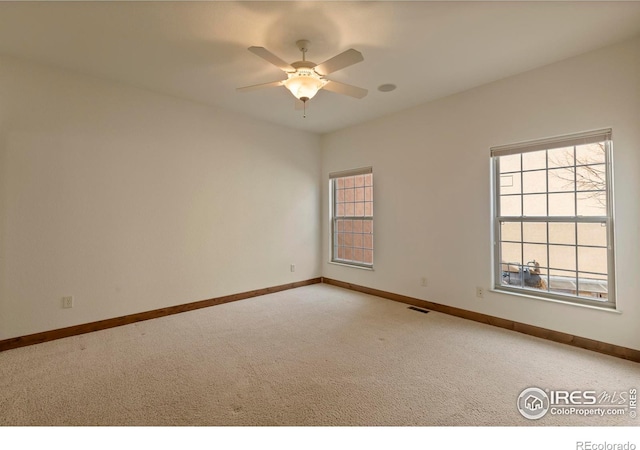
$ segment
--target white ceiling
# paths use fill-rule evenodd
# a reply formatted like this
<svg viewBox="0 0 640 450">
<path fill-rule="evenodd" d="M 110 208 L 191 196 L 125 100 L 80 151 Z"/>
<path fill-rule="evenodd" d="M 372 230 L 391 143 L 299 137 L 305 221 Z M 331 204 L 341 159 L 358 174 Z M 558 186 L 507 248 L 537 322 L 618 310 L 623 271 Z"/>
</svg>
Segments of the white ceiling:
<svg viewBox="0 0 640 450">
<path fill-rule="evenodd" d="M 640 34 L 640 2 L 332 2 L 48 2 L 0 2 L 0 53 L 38 61 L 247 114 L 289 127 L 321 133 L 329 132 L 592 50 Z M 332 74 L 329 78 L 369 89 L 369 95 L 361 100 L 323 91 L 310 101 L 306 120 L 294 107 L 294 99 L 284 86 L 237 94 L 236 87 L 283 79 L 283 72 L 246 50 L 250 46 L 263 46 L 290 63 L 301 58 L 294 41 L 305 38 L 312 42 L 306 59 L 319 63 L 351 47 L 363 52 L 365 61 Z M 399 87 L 391 93 L 378 92 L 377 86 L 392 82 Z"/>
</svg>

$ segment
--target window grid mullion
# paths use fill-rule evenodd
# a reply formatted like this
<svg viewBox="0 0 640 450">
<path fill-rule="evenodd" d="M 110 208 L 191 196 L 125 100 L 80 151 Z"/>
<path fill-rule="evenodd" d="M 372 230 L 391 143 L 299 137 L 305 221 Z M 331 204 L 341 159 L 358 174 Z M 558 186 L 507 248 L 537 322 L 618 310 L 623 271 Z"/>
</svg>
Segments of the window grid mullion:
<svg viewBox="0 0 640 450">
<path fill-rule="evenodd" d="M 573 148 L 573 160 L 574 164 L 573 168 L 574 180 L 574 213 L 577 217 L 578 212 L 577 189 L 577 150 L 575 145 Z M 580 267 L 579 266 L 578 247 L 577 245 L 579 240 L 578 231 L 578 221 L 575 224 L 575 240 L 576 244 L 575 253 L 576 280 L 576 292 L 578 296 L 580 291 L 579 280 Z"/>
<path fill-rule="evenodd" d="M 607 249 L 607 246 L 590 245 L 582 244 L 584 245 L 572 244 L 567 244 L 546 242 L 523 241 L 500 240 L 501 242 L 517 244 L 522 243 L 530 245 L 550 245 L 562 247 L 575 247 L 588 248 L 603 249 Z"/>
<path fill-rule="evenodd" d="M 550 255 L 550 240 L 549 223 L 551 222 L 545 221 L 546 243 L 546 257 L 547 282 L 547 291 L 551 290 L 549 281 L 550 277 L 550 268 L 551 264 Z M 548 150 L 545 150 L 545 160 L 546 170 L 545 179 L 547 191 L 549 190 L 549 154 Z M 549 195 L 548 191 L 546 196 L 547 204 L 547 216 L 549 216 Z"/>
<path fill-rule="evenodd" d="M 524 215 L 524 179 L 522 171 L 524 167 L 524 159 L 523 154 L 520 154 L 520 167 L 521 171 L 520 176 L 521 210 L 521 215 L 525 216 Z M 520 263 L 520 267 L 523 268 L 524 266 L 524 221 L 521 225 L 521 240 L 523 241 L 521 245 Z M 524 289 L 524 278 L 522 275 L 520 278 L 520 287 Z"/>
</svg>

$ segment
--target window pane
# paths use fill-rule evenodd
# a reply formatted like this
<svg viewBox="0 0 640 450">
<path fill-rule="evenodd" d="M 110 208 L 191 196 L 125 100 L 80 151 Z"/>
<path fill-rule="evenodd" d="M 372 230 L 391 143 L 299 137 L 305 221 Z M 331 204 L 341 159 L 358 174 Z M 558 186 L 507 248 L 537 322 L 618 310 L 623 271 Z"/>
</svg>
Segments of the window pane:
<svg viewBox="0 0 640 450">
<path fill-rule="evenodd" d="M 371 187 L 365 187 L 365 200 L 368 201 L 372 201 L 373 199 L 373 188 Z"/>
<path fill-rule="evenodd" d="M 549 242 L 557 244 L 576 244 L 575 231 L 575 223 L 557 223 L 549 222 Z"/>
<path fill-rule="evenodd" d="M 347 216 L 354 216 L 355 214 L 355 207 L 354 203 L 347 203 L 343 205 L 345 206 L 344 210 L 344 214 Z"/>
<path fill-rule="evenodd" d="M 605 277 L 599 276 L 595 276 L 591 274 L 578 273 L 578 291 L 580 296 L 597 298 L 602 299 L 606 299 L 608 295 L 608 284 Z"/>
<path fill-rule="evenodd" d="M 606 191 L 606 173 L 605 164 L 595 165 L 581 166 L 576 168 L 576 181 L 577 191 L 593 191 L 595 190 Z"/>
<path fill-rule="evenodd" d="M 517 194 L 521 193 L 521 173 L 511 173 L 513 174 L 500 175 L 500 195 L 511 194 Z"/>
<path fill-rule="evenodd" d="M 516 154 L 514 155 L 509 155 L 500 157 L 499 160 L 500 173 L 520 171 L 521 169 L 521 154 Z"/>
<path fill-rule="evenodd" d="M 509 216 L 516 217 L 521 216 L 521 201 L 522 197 L 518 195 L 514 196 L 500 196 L 500 216 Z"/>
<path fill-rule="evenodd" d="M 560 194 L 549 194 L 549 216 L 575 216 L 575 193 L 562 193 Z"/>
<path fill-rule="evenodd" d="M 501 278 L 502 284 L 515 286 L 522 287 L 524 282 L 522 275 L 523 272 L 521 264 L 511 264 L 504 262 L 501 265 Z"/>
<path fill-rule="evenodd" d="M 580 278 L 591 279 L 598 280 L 602 280 L 606 281 L 607 279 L 607 274 L 605 273 L 584 273 L 580 272 L 579 275 Z"/>
<path fill-rule="evenodd" d="M 577 284 L 576 280 L 577 276 L 576 272 L 556 270 L 550 269 L 547 282 L 550 292 L 566 294 L 576 295 L 577 291 Z"/>
<path fill-rule="evenodd" d="M 561 168 L 557 169 L 549 170 L 548 174 L 549 192 L 568 191 L 575 191 L 575 177 L 573 168 Z"/>
<path fill-rule="evenodd" d="M 347 188 L 353 188 L 355 184 L 355 181 L 353 176 L 349 176 L 351 177 L 344 177 L 344 187 Z"/>
<path fill-rule="evenodd" d="M 539 279 L 533 278 L 531 281 L 537 289 L 548 290 L 548 284 L 547 282 L 548 278 L 548 274 L 549 268 L 540 266 L 531 270 L 531 275 L 538 275 Z"/>
<path fill-rule="evenodd" d="M 522 174 L 523 180 L 523 193 L 542 193 L 547 191 L 546 182 L 546 171 L 535 171 L 531 172 L 525 172 Z"/>
<path fill-rule="evenodd" d="M 528 170 L 541 169 L 546 169 L 546 150 L 541 150 L 539 151 L 523 153 L 522 156 L 522 171 Z"/>
<path fill-rule="evenodd" d="M 542 266 L 547 267 L 547 246 L 539 244 L 523 244 L 523 262 L 526 264 L 533 263 L 534 261 L 538 263 Z"/>
<path fill-rule="evenodd" d="M 578 223 L 578 244 L 581 245 L 598 246 L 607 247 L 607 229 L 605 223 Z"/>
<path fill-rule="evenodd" d="M 525 222 L 523 225 L 523 241 L 533 243 L 547 243 L 547 238 L 546 223 L 543 222 L 539 223 L 533 222 L 529 223 Z"/>
<path fill-rule="evenodd" d="M 535 269 L 531 266 L 526 268 L 523 272 L 523 279 L 524 287 L 530 289 L 547 290 L 547 285 L 545 280 L 546 276 L 546 270 L 538 268 Z"/>
<path fill-rule="evenodd" d="M 546 194 L 532 194 L 530 195 L 523 195 L 523 216 L 546 216 L 547 209 L 546 206 Z"/>
<path fill-rule="evenodd" d="M 518 222 L 502 222 L 501 227 L 501 241 L 512 241 L 521 242 L 521 224 Z"/>
<path fill-rule="evenodd" d="M 353 202 L 355 199 L 354 189 L 345 189 L 344 192 L 344 201 L 347 202 Z"/>
<path fill-rule="evenodd" d="M 600 163 L 604 164 L 606 160 L 605 157 L 605 143 L 594 143 L 592 144 L 582 145 L 576 147 L 576 161 L 578 165 L 587 164 L 596 164 Z"/>
<path fill-rule="evenodd" d="M 564 148 L 559 148 L 548 150 L 548 164 L 549 168 L 562 167 L 574 166 L 574 147 L 562 147 Z"/>
<path fill-rule="evenodd" d="M 549 245 L 549 267 L 554 268 L 552 269 L 576 270 L 576 247 L 570 246 Z"/>
<path fill-rule="evenodd" d="M 501 245 L 501 263 L 511 263 L 519 267 L 522 263 L 522 258 L 521 245 L 512 243 L 506 243 L 502 242 Z"/>
<path fill-rule="evenodd" d="M 578 247 L 578 271 L 601 273 L 607 273 L 607 250 L 604 248 Z"/>
<path fill-rule="evenodd" d="M 592 192 L 588 193 L 582 192 L 577 194 L 577 216 L 595 216 L 602 217 L 606 216 L 606 195 L 602 192 Z"/>
<path fill-rule="evenodd" d="M 373 231 L 373 222 L 370 220 L 367 220 L 363 221 L 363 232 L 366 233 L 372 233 Z"/>
</svg>

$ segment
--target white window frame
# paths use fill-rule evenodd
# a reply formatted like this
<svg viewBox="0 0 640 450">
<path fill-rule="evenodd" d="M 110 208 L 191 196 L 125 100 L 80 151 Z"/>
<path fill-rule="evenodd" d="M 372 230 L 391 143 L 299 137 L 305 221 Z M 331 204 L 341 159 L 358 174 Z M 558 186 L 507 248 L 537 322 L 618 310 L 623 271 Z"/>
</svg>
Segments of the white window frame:
<svg viewBox="0 0 640 450">
<path fill-rule="evenodd" d="M 616 305 L 614 241 L 612 135 L 611 128 L 593 131 L 496 147 L 491 147 L 492 177 L 492 197 L 493 284 L 493 290 L 507 293 L 522 294 L 538 298 L 610 309 L 615 309 Z M 561 222 L 575 223 L 577 228 L 579 223 L 603 223 L 607 229 L 607 299 L 593 299 L 579 294 L 580 270 L 576 261 L 576 293 L 562 293 L 525 287 L 523 282 L 518 286 L 503 283 L 503 263 L 501 255 L 501 226 L 502 222 L 519 222 L 523 223 L 542 222 L 546 223 Z M 524 216 L 522 209 L 519 216 L 502 216 L 500 210 L 500 157 L 543 150 L 549 150 L 574 146 L 582 145 L 605 142 L 606 204 L 606 216 L 579 216 L 577 209 L 574 216 L 550 216 L 548 210 L 546 216 Z M 520 235 L 520 241 L 525 245 L 524 236 Z M 547 253 L 549 248 L 549 237 L 547 233 Z M 547 184 L 546 193 L 548 200 L 549 188 Z M 576 239 L 575 248 L 581 247 Z M 549 171 L 548 158 L 545 170 Z M 520 173 L 526 172 L 521 166 Z M 521 261 L 523 268 L 525 262 Z M 549 257 L 546 264 L 549 265 Z"/>
<path fill-rule="evenodd" d="M 344 215 L 338 216 L 336 212 L 336 181 L 341 178 L 362 175 L 373 174 L 372 167 L 365 167 L 356 169 L 330 173 L 329 175 L 330 197 L 330 262 L 337 264 L 366 269 L 373 269 L 373 254 L 375 246 L 372 243 L 371 253 L 372 251 L 372 263 L 367 263 L 338 257 L 337 250 L 338 246 L 336 241 L 337 231 L 337 220 L 354 220 L 371 221 L 373 229 L 373 220 L 374 216 L 373 209 L 373 204 L 371 205 L 372 211 L 370 215 Z M 373 240 L 374 233 L 372 230 L 371 235 Z"/>
</svg>

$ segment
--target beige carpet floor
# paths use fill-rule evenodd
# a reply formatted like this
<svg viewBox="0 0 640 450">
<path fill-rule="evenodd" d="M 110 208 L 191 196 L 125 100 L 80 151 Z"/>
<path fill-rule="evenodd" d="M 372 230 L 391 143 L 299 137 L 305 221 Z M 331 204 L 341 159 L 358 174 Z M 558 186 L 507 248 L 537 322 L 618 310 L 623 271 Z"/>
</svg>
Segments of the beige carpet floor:
<svg viewBox="0 0 640 450">
<path fill-rule="evenodd" d="M 434 312 L 425 314 L 407 309 L 407 305 L 326 285 L 315 285 L 0 353 L 0 425 L 236 425 L 360 425 L 436 426 L 441 425 L 639 425 L 639 420 L 626 416 L 592 417 L 547 415 L 536 422 L 522 417 L 516 409 L 516 399 L 523 389 L 532 386 L 553 389 L 583 389 L 618 391 L 640 386 L 640 364 L 627 361 Z"/>
</svg>

